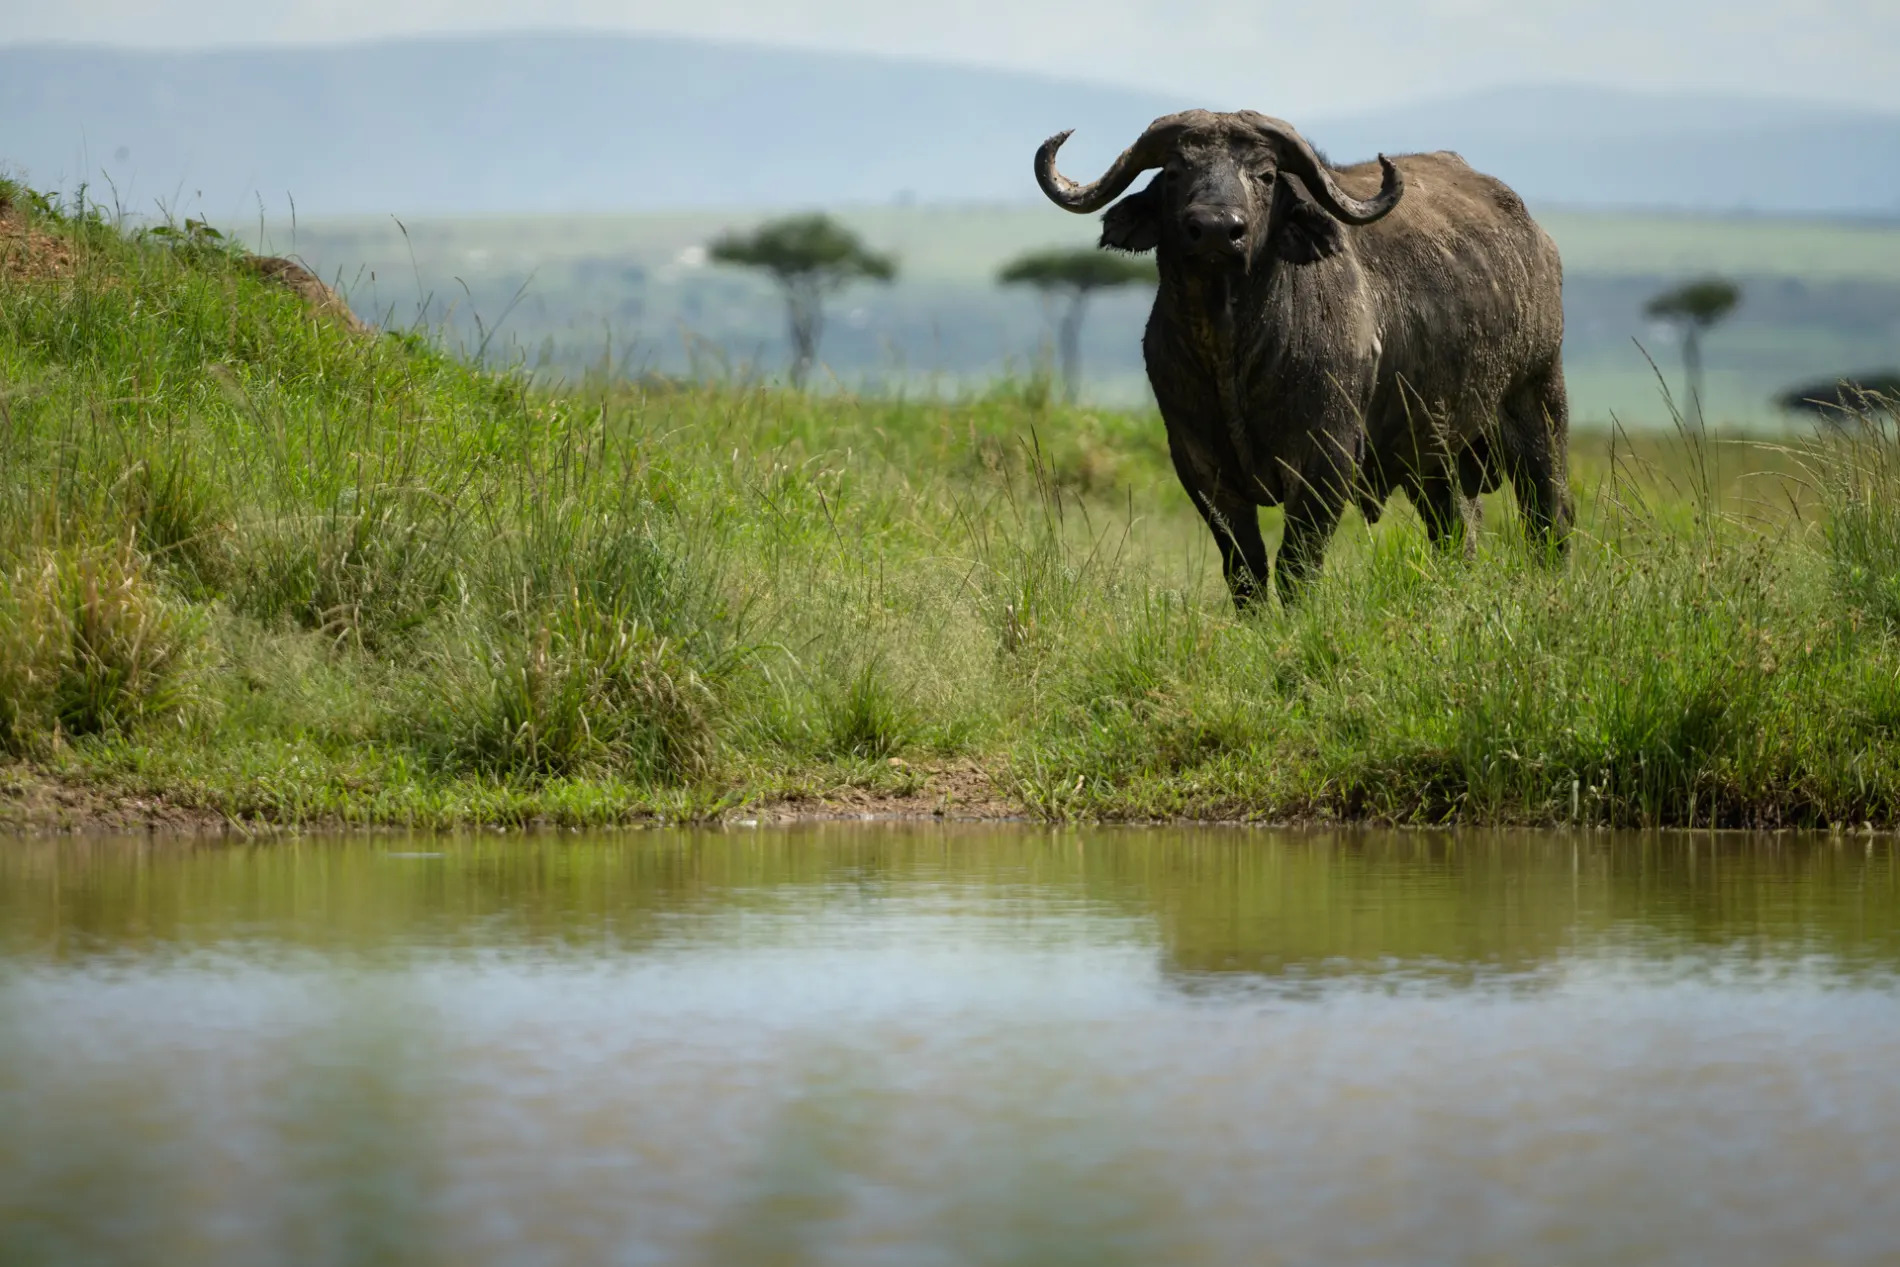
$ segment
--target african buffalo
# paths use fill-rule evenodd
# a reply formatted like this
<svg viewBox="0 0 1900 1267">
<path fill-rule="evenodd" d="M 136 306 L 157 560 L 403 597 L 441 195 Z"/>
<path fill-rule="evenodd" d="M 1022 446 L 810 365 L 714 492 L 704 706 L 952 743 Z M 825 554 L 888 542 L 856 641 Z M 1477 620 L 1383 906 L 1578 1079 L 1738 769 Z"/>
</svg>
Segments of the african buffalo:
<svg viewBox="0 0 1900 1267">
<path fill-rule="evenodd" d="M 1349 497 L 1374 521 L 1393 488 L 1405 488 L 1435 542 L 1471 544 L 1480 494 L 1510 477 L 1534 540 L 1561 551 L 1570 521 L 1565 469 L 1568 411 L 1562 366 L 1561 265 L 1557 250 L 1512 190 L 1448 152 L 1403 156 L 1335 171 L 1290 124 L 1256 113 L 1193 110 L 1160 118 L 1093 184 L 1076 184 L 1057 172 L 1054 159 L 1068 132 L 1049 138 L 1036 153 L 1035 170 L 1043 193 L 1065 210 L 1088 214 L 1109 205 L 1145 170 L 1161 169 L 1148 185 L 1109 208 L 1103 218 L 1102 247 L 1158 255 L 1160 286 L 1143 342 L 1147 371 L 1165 422 L 1176 473 L 1215 534 L 1233 598 L 1243 609 L 1265 581 L 1270 564 L 1257 521 L 1258 506 L 1284 505 L 1285 526 L 1276 581 L 1285 600 L 1314 572 Z M 1381 187 L 1364 201 L 1341 188 L 1366 184 L 1377 171 Z"/>
</svg>

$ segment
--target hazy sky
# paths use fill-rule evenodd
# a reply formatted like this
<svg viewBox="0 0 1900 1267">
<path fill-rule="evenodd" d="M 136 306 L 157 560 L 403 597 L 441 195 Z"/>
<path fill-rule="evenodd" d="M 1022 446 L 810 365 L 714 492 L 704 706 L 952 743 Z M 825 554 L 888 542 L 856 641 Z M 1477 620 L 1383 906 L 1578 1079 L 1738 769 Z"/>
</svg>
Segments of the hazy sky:
<svg viewBox="0 0 1900 1267">
<path fill-rule="evenodd" d="M 0 0 L 0 41 L 76 40 L 164 46 L 346 40 L 405 34 L 533 28 L 587 28 L 704 35 L 1014 67 L 1206 96 L 1209 105 L 1250 103 L 1284 114 L 1326 112 L 1504 84 L 1575 81 L 1651 89 L 1762 93 L 1840 101 L 1900 111 L 1900 0 L 1256 0 L 942 0 L 926 5 L 895 0 L 404 0 Z"/>
</svg>

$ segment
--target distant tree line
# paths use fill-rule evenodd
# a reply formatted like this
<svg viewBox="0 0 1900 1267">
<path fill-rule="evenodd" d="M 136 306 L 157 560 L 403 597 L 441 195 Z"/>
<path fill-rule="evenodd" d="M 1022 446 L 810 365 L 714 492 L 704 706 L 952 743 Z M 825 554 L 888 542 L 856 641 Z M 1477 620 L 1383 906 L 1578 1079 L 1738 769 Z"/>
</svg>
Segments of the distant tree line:
<svg viewBox="0 0 1900 1267">
<path fill-rule="evenodd" d="M 784 297 L 791 354 L 790 382 L 802 390 L 814 366 L 823 332 L 825 299 L 857 282 L 892 282 L 899 269 L 895 257 L 871 250 L 854 232 L 820 212 L 775 219 L 750 231 L 724 234 L 708 246 L 708 257 L 718 263 L 758 270 L 770 276 Z M 1153 262 L 1090 249 L 1056 248 L 1028 252 L 1008 262 L 997 273 L 998 284 L 1033 288 L 1043 299 L 1054 326 L 1057 362 L 1065 400 L 1076 401 L 1082 380 L 1081 333 L 1091 299 L 1101 291 L 1156 282 Z M 1675 328 L 1683 364 L 1684 420 L 1699 434 L 1707 430 L 1702 342 L 1741 305 L 1741 286 L 1722 277 L 1703 277 L 1656 294 L 1645 307 L 1646 316 Z M 1775 398 L 1782 408 L 1835 420 L 1875 407 L 1900 404 L 1900 371 L 1873 371 L 1792 387 Z"/>
</svg>

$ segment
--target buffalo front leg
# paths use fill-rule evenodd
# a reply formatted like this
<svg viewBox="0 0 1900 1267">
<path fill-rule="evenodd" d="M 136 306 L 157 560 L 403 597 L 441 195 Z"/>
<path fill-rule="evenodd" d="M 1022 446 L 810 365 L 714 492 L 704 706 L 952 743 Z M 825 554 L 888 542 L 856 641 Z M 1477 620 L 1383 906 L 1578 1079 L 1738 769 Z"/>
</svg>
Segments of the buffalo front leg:
<svg viewBox="0 0 1900 1267">
<path fill-rule="evenodd" d="M 1244 612 L 1264 589 L 1270 569 L 1269 558 L 1259 525 L 1257 508 L 1253 504 L 1211 495 L 1197 495 L 1196 500 L 1220 550 L 1224 578 L 1237 609 Z"/>
<path fill-rule="evenodd" d="M 1283 533 L 1275 567 L 1275 581 L 1282 603 L 1288 605 L 1296 601 L 1320 569 L 1325 551 L 1343 510 L 1345 494 L 1337 481 L 1305 484 L 1286 502 Z"/>
<path fill-rule="evenodd" d="M 1259 526 L 1256 504 L 1226 491 L 1217 483 L 1210 485 L 1173 427 L 1169 430 L 1169 448 L 1177 476 L 1212 533 L 1221 556 L 1223 575 L 1237 609 L 1244 612 L 1266 585 L 1271 564 Z"/>
</svg>

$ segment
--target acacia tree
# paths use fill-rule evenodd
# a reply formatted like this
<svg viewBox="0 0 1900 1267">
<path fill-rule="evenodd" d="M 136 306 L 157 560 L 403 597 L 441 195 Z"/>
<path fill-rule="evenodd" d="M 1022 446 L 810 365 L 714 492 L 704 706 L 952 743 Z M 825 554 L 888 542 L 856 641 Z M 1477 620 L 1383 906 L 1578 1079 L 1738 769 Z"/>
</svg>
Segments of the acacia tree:
<svg viewBox="0 0 1900 1267">
<path fill-rule="evenodd" d="M 1900 369 L 1846 375 L 1793 387 L 1775 396 L 1775 403 L 1784 410 L 1809 413 L 1830 426 L 1845 427 L 1860 424 L 1884 414 L 1900 415 Z"/>
<path fill-rule="evenodd" d="M 1133 284 L 1154 284 L 1157 274 L 1149 261 L 1108 254 L 1094 249 L 1050 249 L 1025 254 L 1004 266 L 998 274 L 999 283 L 1028 285 L 1037 289 L 1048 303 L 1066 303 L 1058 320 L 1058 350 L 1066 400 L 1076 400 L 1080 376 L 1079 337 L 1089 298 L 1097 291 Z"/>
<path fill-rule="evenodd" d="M 822 214 L 806 214 L 771 221 L 748 233 L 727 233 L 710 244 L 707 255 L 716 262 L 769 272 L 785 297 L 793 355 L 791 377 L 794 387 L 802 388 L 814 363 L 823 328 L 823 299 L 855 280 L 891 281 L 897 270 L 893 258 L 870 251 L 853 232 Z"/>
<path fill-rule="evenodd" d="M 1675 324 L 1679 328 L 1687 389 L 1693 423 L 1698 435 L 1706 430 L 1702 401 L 1701 336 L 1729 315 L 1742 298 L 1739 286 L 1725 279 L 1712 277 L 1687 283 L 1653 297 L 1645 308 L 1646 316 Z"/>
</svg>

